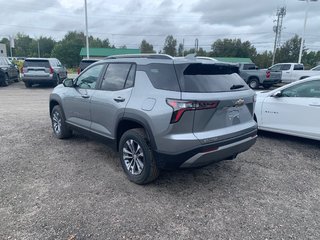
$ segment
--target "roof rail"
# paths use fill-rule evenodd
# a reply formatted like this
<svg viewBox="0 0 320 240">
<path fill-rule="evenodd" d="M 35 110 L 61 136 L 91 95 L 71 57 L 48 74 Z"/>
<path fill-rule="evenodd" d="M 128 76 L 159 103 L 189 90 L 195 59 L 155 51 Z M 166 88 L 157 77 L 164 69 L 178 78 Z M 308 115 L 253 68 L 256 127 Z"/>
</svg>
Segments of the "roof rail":
<svg viewBox="0 0 320 240">
<path fill-rule="evenodd" d="M 174 58 L 169 55 L 163 54 L 124 54 L 122 55 L 114 55 L 104 58 L 107 59 L 113 59 L 130 58 L 141 58 L 158 59 L 168 59 L 172 60 Z"/>
</svg>

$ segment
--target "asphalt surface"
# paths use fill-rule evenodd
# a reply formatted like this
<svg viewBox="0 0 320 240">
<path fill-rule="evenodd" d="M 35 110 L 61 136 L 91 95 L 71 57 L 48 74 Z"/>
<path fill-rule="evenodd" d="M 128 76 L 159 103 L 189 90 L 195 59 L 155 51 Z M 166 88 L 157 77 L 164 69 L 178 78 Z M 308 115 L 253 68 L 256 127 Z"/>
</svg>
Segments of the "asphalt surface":
<svg viewBox="0 0 320 240">
<path fill-rule="evenodd" d="M 274 134 L 261 132 L 255 146 L 247 152 L 240 154 L 236 160 L 221 162 L 204 168 L 163 172 L 157 181 L 145 186 L 139 186 L 127 181 L 116 154 L 104 145 L 81 135 L 77 135 L 69 140 L 58 140 L 53 137 L 48 110 L 48 97 L 52 89 L 36 87 L 27 90 L 21 82 L 0 89 L 0 239 L 64 239 L 68 240 L 89 239 L 252 239 L 320 239 L 320 142 Z"/>
</svg>

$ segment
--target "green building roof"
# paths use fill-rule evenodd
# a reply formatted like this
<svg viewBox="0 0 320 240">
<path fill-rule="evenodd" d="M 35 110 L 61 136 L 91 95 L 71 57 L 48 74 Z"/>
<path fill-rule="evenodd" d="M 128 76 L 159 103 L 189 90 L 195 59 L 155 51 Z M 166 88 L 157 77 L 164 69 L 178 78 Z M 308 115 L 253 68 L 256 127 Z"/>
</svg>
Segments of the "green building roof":
<svg viewBox="0 0 320 240">
<path fill-rule="evenodd" d="M 253 63 L 251 59 L 249 58 L 245 58 L 229 57 L 214 57 L 216 60 L 224 62 L 235 63 Z"/>
<path fill-rule="evenodd" d="M 89 48 L 89 53 L 90 57 L 105 57 L 114 55 L 127 54 L 138 54 L 140 53 L 140 49 L 136 49 L 112 48 Z M 82 48 L 80 52 L 80 56 L 86 56 L 86 48 Z"/>
</svg>

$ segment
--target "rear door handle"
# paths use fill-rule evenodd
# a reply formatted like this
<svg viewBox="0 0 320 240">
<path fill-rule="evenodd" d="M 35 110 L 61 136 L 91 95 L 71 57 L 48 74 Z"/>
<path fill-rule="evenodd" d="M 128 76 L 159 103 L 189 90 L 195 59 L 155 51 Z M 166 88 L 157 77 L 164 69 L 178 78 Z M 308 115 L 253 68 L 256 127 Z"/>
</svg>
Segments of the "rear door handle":
<svg viewBox="0 0 320 240">
<path fill-rule="evenodd" d="M 114 98 L 114 101 L 119 102 L 124 102 L 125 100 L 125 98 L 123 98 L 119 96 L 120 97 Z"/>
<path fill-rule="evenodd" d="M 91 96 L 87 95 L 81 95 L 82 98 L 89 98 Z"/>
</svg>

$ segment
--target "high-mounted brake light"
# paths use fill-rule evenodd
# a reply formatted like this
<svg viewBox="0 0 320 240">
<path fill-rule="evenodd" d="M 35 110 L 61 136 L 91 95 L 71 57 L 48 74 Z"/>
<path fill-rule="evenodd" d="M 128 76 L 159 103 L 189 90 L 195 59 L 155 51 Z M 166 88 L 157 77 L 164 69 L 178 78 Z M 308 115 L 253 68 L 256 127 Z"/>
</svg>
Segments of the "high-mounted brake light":
<svg viewBox="0 0 320 240">
<path fill-rule="evenodd" d="M 167 99 L 166 101 L 168 105 L 172 107 L 173 108 L 173 112 L 172 116 L 171 121 L 170 123 L 174 123 L 178 122 L 181 118 L 184 112 L 189 111 L 199 110 L 208 109 L 212 109 L 217 107 L 219 103 L 219 101 L 188 101 L 172 99 Z"/>
</svg>

